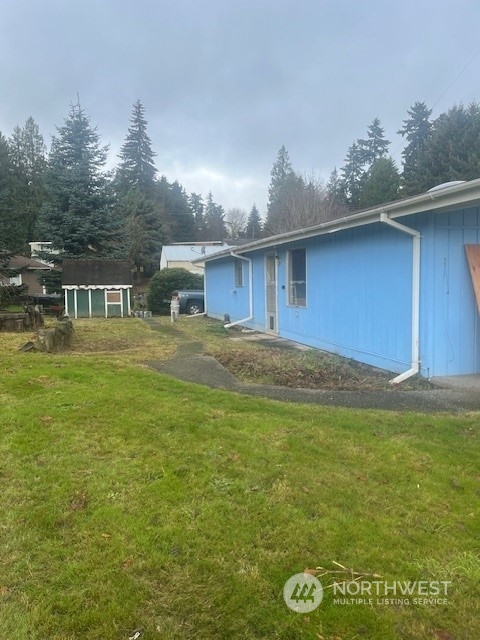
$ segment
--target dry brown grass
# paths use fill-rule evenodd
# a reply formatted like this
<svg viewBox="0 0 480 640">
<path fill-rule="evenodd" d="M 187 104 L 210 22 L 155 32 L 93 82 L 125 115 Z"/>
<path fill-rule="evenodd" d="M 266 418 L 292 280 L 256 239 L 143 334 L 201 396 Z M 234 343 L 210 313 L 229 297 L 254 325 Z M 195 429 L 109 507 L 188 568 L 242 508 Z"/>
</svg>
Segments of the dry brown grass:
<svg viewBox="0 0 480 640">
<path fill-rule="evenodd" d="M 105 357 L 115 360 L 120 358 L 122 362 L 136 363 L 140 364 L 150 359 L 161 360 L 169 358 L 176 352 L 176 342 L 172 335 L 159 331 L 153 331 L 145 325 L 144 320 L 133 318 L 113 319 L 93 318 L 73 320 L 75 335 L 73 348 L 68 353 L 74 356 L 81 355 L 88 355 Z M 11 354 L 15 352 L 27 342 L 35 340 L 35 335 L 32 331 L 22 333 L 0 333 L 0 353 Z M 54 326 L 57 321 L 53 319 L 48 319 L 45 326 Z"/>
</svg>

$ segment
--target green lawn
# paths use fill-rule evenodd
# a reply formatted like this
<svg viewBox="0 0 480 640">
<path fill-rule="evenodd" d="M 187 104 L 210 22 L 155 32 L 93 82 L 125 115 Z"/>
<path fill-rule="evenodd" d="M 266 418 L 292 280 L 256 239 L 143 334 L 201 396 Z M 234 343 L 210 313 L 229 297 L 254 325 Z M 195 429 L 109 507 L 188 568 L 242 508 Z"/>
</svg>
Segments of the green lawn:
<svg viewBox="0 0 480 640">
<path fill-rule="evenodd" d="M 146 369 L 143 361 L 169 357 L 176 347 L 171 332 L 152 331 L 140 320 L 76 321 L 77 345 L 71 354 L 53 355 L 15 351 L 29 336 L 0 333 L 2 360 L 0 454 L 0 637 L 10 640 L 120 640 L 143 628 L 141 640 L 198 638 L 205 639 L 396 639 L 473 640 L 480 637 L 480 469 L 478 413 L 461 416 L 404 414 L 284 404 L 186 384 Z M 451 581 L 447 605 L 338 605 L 327 587 L 320 607 L 309 614 L 296 614 L 286 607 L 281 593 L 286 579 L 308 567 L 336 569 L 335 561 L 355 571 L 381 575 L 387 581 Z M 330 573 L 320 578 L 326 588 L 334 575 Z"/>
</svg>

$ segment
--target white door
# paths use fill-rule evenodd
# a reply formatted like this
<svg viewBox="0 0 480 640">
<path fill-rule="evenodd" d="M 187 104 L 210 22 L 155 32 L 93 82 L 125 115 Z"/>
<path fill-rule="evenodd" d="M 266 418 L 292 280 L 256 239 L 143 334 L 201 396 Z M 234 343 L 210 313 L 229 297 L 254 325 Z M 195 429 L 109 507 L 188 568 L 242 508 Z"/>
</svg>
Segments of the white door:
<svg viewBox="0 0 480 640">
<path fill-rule="evenodd" d="M 265 259 L 265 275 L 266 297 L 266 332 L 276 333 L 278 332 L 277 321 L 277 287 L 276 268 L 277 270 L 276 260 L 274 255 L 267 255 Z"/>
</svg>

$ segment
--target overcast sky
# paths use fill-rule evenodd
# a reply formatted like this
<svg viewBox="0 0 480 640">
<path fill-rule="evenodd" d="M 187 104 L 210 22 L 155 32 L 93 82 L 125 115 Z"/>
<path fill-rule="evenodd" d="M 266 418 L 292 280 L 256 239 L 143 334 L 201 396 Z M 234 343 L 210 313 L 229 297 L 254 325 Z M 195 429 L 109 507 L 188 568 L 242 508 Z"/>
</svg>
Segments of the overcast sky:
<svg viewBox="0 0 480 640">
<path fill-rule="evenodd" d="M 144 105 L 159 174 L 178 181 L 188 190 L 212 196 L 227 209 L 236 206 L 249 210 L 255 201 L 264 215 L 271 169 L 280 146 L 286 145 L 295 170 L 327 178 L 334 166 L 340 167 L 353 140 L 366 135 L 368 125 L 378 115 L 392 144 L 389 152 L 400 164 L 402 139 L 396 134 L 414 101 L 426 101 L 436 116 L 456 103 L 480 100 L 480 2 L 470 0 L 241 0 L 0 0 L 0 131 L 7 136 L 32 115 L 48 143 L 79 93 L 81 103 L 105 143 L 111 144 L 110 163 L 112 167 L 126 133 L 133 103 L 139 98 Z"/>
</svg>

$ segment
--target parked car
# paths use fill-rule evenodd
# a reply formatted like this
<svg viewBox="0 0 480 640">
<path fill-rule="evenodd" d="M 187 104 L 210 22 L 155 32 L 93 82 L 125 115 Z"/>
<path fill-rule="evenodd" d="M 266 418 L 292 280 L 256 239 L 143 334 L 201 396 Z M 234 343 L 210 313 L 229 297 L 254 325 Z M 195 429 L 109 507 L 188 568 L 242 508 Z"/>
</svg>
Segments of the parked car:
<svg viewBox="0 0 480 640">
<path fill-rule="evenodd" d="M 204 290 L 180 290 L 172 293 L 172 298 L 178 299 L 180 307 L 179 309 L 180 313 L 195 315 L 204 312 Z"/>
</svg>

